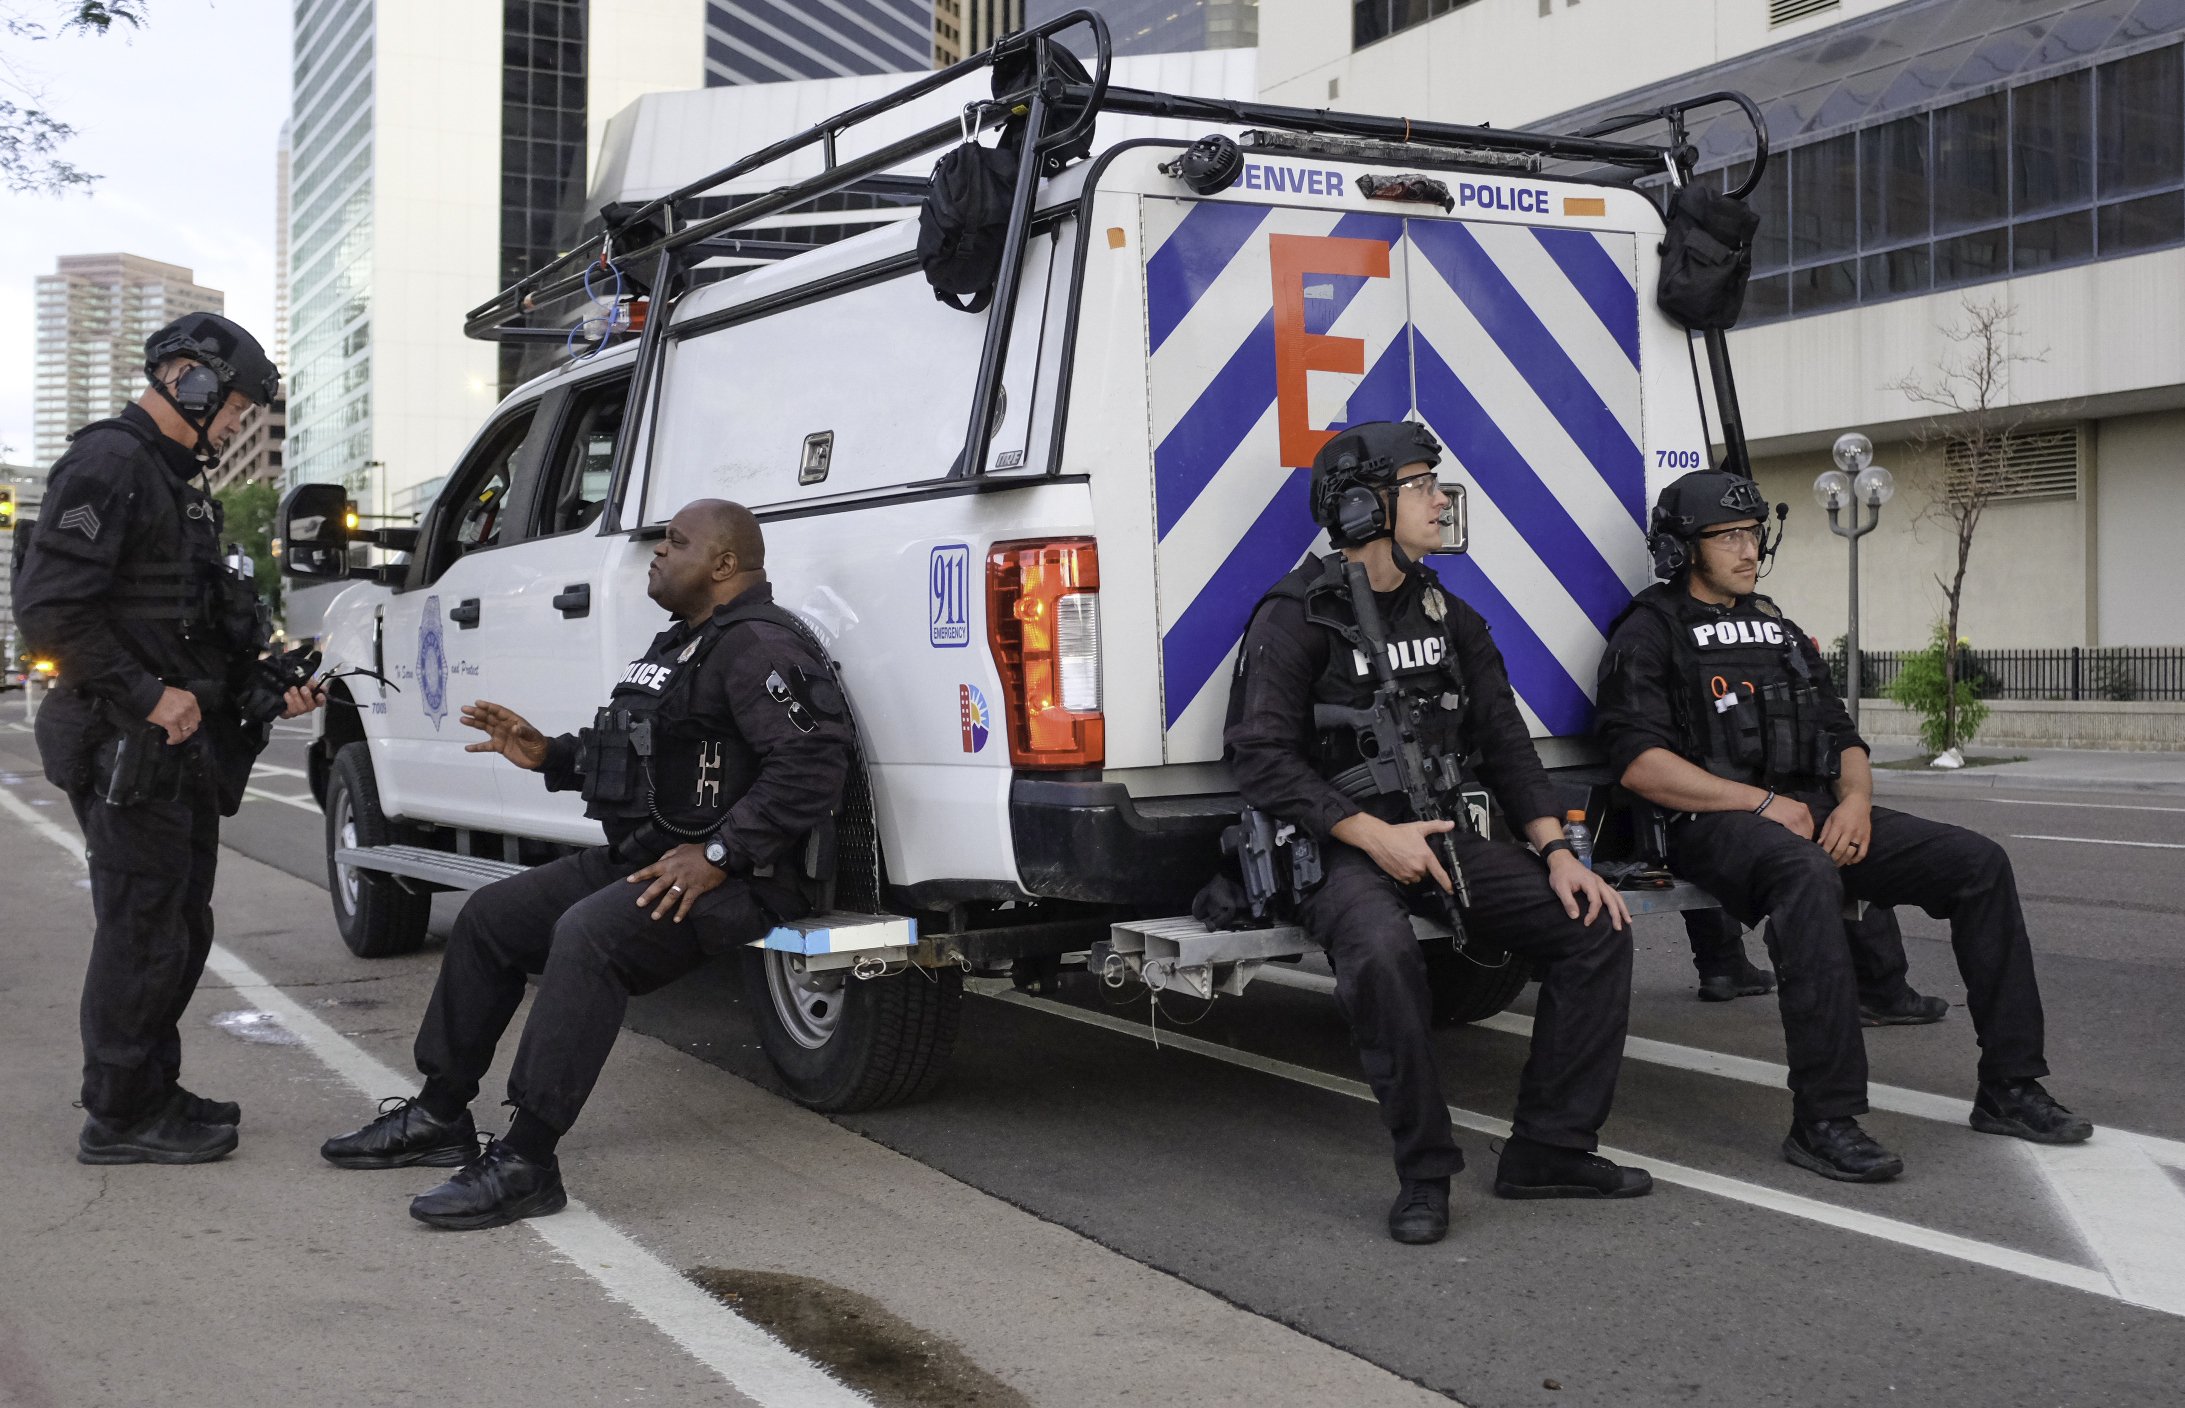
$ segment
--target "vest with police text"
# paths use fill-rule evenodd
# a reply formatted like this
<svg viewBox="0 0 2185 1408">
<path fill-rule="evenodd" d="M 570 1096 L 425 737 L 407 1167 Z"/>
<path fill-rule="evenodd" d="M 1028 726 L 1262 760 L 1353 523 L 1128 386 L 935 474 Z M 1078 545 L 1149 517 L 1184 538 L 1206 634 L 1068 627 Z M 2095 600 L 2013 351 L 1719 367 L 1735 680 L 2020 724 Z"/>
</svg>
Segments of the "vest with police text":
<svg viewBox="0 0 2185 1408">
<path fill-rule="evenodd" d="M 1669 624 L 1678 679 L 1673 682 L 1687 757 L 1715 775 L 1758 786 L 1789 787 L 1818 784 L 1836 776 L 1840 767 L 1833 738 L 1825 726 L 1824 702 L 1796 633 L 1769 598 L 1751 595 L 1724 612 L 1695 612 L 1643 594 L 1638 602 L 1660 614 Z"/>
</svg>

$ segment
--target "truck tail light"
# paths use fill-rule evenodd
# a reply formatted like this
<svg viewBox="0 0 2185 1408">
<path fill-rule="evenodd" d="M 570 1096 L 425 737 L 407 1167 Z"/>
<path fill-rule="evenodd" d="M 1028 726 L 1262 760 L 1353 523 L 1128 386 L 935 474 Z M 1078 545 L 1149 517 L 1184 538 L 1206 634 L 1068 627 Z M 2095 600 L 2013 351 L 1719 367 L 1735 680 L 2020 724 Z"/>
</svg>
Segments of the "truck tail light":
<svg viewBox="0 0 2185 1408">
<path fill-rule="evenodd" d="M 1101 704 L 1098 558 L 1093 539 L 1071 539 L 995 544 L 986 557 L 989 642 L 1002 681 L 1011 759 L 1017 766 L 1051 768 L 1101 767 L 1104 761 L 1104 722 Z"/>
</svg>

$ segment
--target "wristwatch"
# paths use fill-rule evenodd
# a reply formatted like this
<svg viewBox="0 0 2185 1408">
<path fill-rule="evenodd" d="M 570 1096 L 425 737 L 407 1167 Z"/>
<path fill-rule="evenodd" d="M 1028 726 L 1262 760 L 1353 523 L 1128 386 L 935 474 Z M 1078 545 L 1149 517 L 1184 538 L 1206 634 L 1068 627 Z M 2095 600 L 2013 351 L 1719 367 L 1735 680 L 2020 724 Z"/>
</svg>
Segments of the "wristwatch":
<svg viewBox="0 0 2185 1408">
<path fill-rule="evenodd" d="M 728 848 L 722 839 L 717 835 L 706 840 L 702 853 L 705 860 L 716 868 L 727 871 L 729 857 Z"/>
</svg>

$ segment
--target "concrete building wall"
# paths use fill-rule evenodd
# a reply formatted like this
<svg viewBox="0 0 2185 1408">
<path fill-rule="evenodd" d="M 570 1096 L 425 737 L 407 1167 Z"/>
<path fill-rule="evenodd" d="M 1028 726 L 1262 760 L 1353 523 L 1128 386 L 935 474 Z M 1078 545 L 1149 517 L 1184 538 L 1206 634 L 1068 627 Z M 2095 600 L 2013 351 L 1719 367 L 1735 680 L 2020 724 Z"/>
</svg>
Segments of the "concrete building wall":
<svg viewBox="0 0 2185 1408">
<path fill-rule="evenodd" d="M 2180 604 L 2185 602 L 2185 473 L 2185 412 L 2113 418 L 2102 425 L 2098 453 L 2099 469 L 2095 501 L 2098 551 L 2092 574 L 2097 586 L 2100 642 L 2115 645 L 2168 645 L 2181 641 Z"/>
<path fill-rule="evenodd" d="M 608 119 L 646 93 L 702 88 L 707 80 L 704 59 L 705 0 L 591 0 L 588 8 L 587 147 L 590 162 L 597 162 Z"/>
</svg>

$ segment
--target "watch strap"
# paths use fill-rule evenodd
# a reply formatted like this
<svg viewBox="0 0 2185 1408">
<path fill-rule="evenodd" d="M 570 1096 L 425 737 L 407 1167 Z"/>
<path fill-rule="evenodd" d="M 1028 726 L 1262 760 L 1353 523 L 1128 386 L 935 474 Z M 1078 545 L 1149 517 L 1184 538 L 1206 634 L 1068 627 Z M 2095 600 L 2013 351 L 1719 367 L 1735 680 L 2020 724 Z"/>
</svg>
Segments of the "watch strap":
<svg viewBox="0 0 2185 1408">
<path fill-rule="evenodd" d="M 1549 855 L 1558 851 L 1569 853 L 1576 857 L 1576 847 L 1568 838 L 1558 837 L 1539 847 L 1539 853 L 1544 859 Z"/>
</svg>

